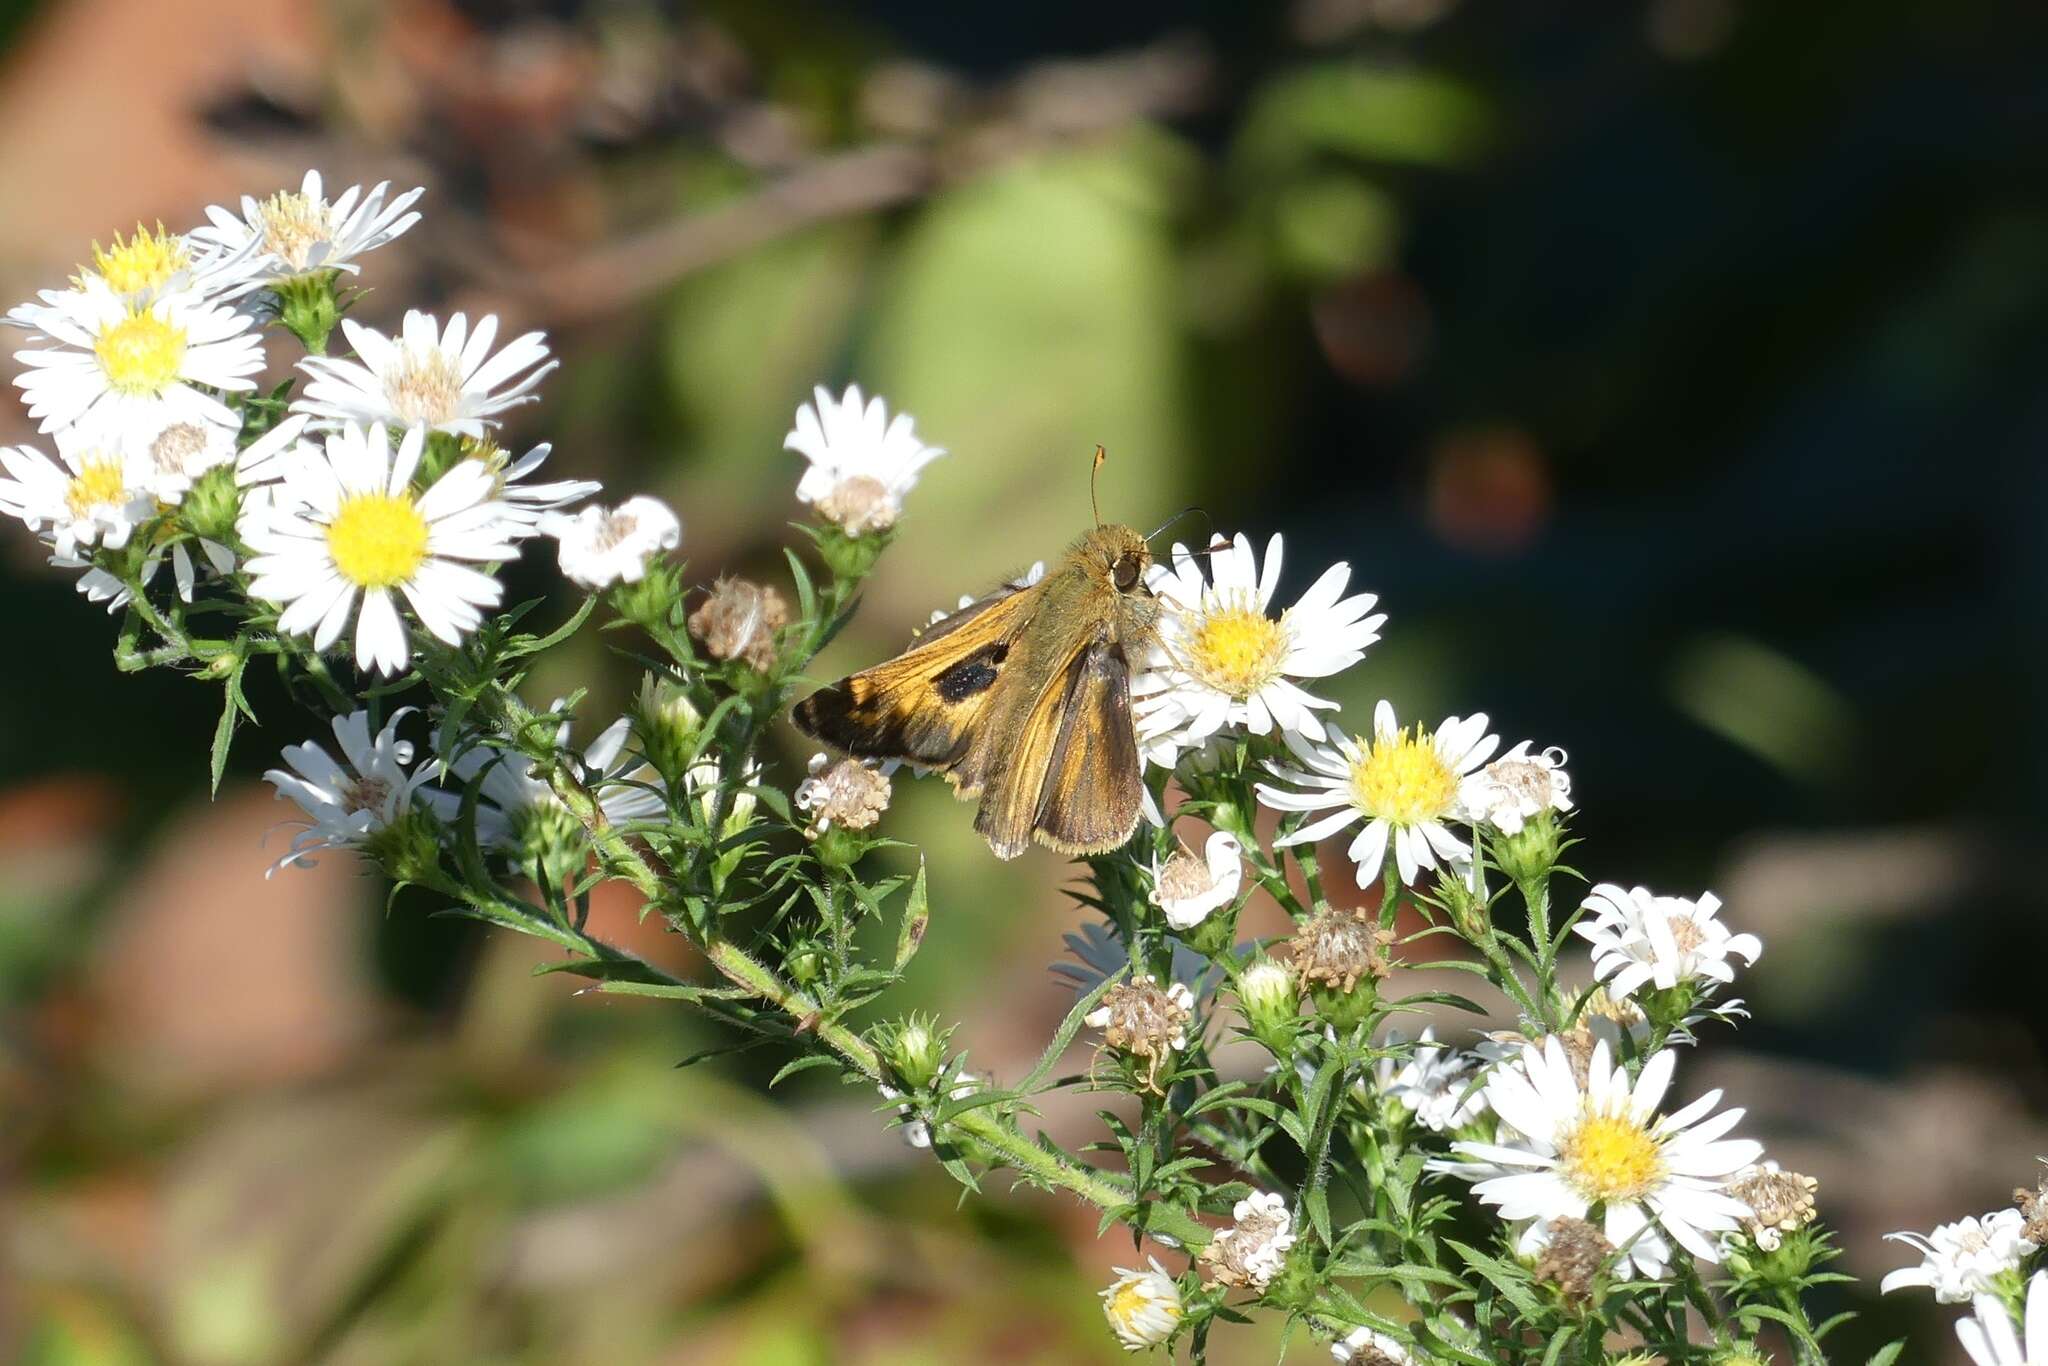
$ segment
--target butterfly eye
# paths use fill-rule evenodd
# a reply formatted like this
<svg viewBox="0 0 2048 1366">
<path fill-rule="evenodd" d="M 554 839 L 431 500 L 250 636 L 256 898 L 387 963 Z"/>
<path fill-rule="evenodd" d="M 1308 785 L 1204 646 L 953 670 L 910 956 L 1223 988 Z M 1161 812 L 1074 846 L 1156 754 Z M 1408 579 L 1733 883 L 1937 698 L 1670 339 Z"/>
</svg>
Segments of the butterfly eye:
<svg viewBox="0 0 2048 1366">
<path fill-rule="evenodd" d="M 1135 588 L 1142 574 L 1140 559 L 1136 554 L 1127 552 L 1119 556 L 1113 567 L 1113 582 L 1116 589 L 1121 592 L 1130 592 Z"/>
</svg>

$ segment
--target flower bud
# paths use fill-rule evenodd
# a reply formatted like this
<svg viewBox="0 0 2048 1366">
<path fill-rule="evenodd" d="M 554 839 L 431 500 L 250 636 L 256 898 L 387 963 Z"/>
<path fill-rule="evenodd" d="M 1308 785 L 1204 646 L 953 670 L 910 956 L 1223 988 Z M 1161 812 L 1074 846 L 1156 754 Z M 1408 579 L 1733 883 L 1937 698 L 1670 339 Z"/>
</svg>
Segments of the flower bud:
<svg viewBox="0 0 2048 1366">
<path fill-rule="evenodd" d="M 1184 1311 L 1177 1283 L 1153 1260 L 1148 1271 L 1116 1268 L 1120 1277 L 1101 1293 L 1105 1315 L 1113 1332 L 1128 1351 L 1138 1351 L 1164 1343 L 1178 1327 Z"/>
<path fill-rule="evenodd" d="M 878 1031 L 877 1046 L 883 1057 L 897 1077 L 912 1088 L 926 1087 L 938 1075 L 946 1060 L 951 1031 L 940 1031 L 932 1017 L 913 1015 L 902 1022 L 884 1026 Z"/>
<path fill-rule="evenodd" d="M 688 768 L 702 718 L 683 688 L 672 680 L 650 673 L 645 676 L 632 707 L 634 729 L 643 747 L 643 753 L 665 780 L 674 783 Z"/>
<path fill-rule="evenodd" d="M 1276 1057 L 1291 1056 L 1300 1003 L 1299 988 L 1293 970 L 1284 962 L 1261 956 L 1239 973 L 1235 986 L 1239 1007 L 1252 1034 Z"/>
<path fill-rule="evenodd" d="M 227 543 L 233 539 L 241 505 L 241 498 L 233 465 L 222 465 L 200 474 L 179 505 L 179 519 L 193 534 L 218 542 Z"/>
<path fill-rule="evenodd" d="M 1546 879 L 1561 855 L 1564 847 L 1564 831 L 1559 819 L 1552 811 L 1544 810 L 1529 819 L 1514 834 L 1496 834 L 1491 842 L 1495 863 L 1507 877 L 1519 886 Z"/>
</svg>

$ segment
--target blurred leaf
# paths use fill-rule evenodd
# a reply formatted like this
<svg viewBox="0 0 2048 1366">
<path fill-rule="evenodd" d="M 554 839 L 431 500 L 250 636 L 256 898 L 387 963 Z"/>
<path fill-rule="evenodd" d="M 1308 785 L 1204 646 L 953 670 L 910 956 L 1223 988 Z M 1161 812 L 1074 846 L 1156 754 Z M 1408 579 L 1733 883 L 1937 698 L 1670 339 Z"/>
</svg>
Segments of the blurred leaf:
<svg viewBox="0 0 2048 1366">
<path fill-rule="evenodd" d="M 1348 63 L 1321 67 L 1270 82 L 1259 94 L 1233 152 L 1239 167 L 1263 177 L 1286 171 L 1322 153 L 1337 153 L 1373 161 L 1448 166 L 1466 163 L 1480 151 L 1490 128 L 1489 111 L 1477 91 L 1451 78 L 1424 71 L 1385 69 Z"/>
</svg>

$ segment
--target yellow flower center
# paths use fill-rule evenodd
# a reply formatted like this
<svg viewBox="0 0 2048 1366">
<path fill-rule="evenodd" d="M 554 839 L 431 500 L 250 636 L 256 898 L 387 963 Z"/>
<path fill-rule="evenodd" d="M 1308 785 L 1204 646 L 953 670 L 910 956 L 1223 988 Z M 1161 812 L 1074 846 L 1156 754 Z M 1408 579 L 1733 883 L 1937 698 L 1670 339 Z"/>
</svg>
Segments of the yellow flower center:
<svg viewBox="0 0 2048 1366">
<path fill-rule="evenodd" d="M 1353 761 L 1350 776 L 1353 802 L 1361 811 L 1399 826 L 1411 826 L 1442 817 L 1452 809 L 1458 792 L 1457 778 L 1438 754 L 1433 739 L 1420 728 L 1376 735 Z"/>
<path fill-rule="evenodd" d="M 438 346 L 419 355 L 406 348 L 399 364 L 385 380 L 385 392 L 394 414 L 405 425 L 421 424 L 438 425 L 457 416 L 462 395 L 461 377 L 454 360 Z"/>
<path fill-rule="evenodd" d="M 78 519 L 88 517 L 94 508 L 123 502 L 126 497 L 126 482 L 123 464 L 117 456 L 96 456 L 89 456 L 82 461 L 78 472 L 67 487 L 66 502 L 71 514 Z"/>
<path fill-rule="evenodd" d="M 1591 1201 L 1638 1200 L 1647 1194 L 1665 1174 L 1661 1148 L 1649 1132 L 1626 1115 L 1587 1114 L 1559 1145 L 1560 1172 L 1579 1193 Z"/>
<path fill-rule="evenodd" d="M 187 345 L 186 331 L 148 309 L 133 309 L 120 321 L 100 332 L 94 350 L 110 388 L 125 394 L 154 396 L 161 393 L 179 378 Z"/>
<path fill-rule="evenodd" d="M 426 556 L 430 528 L 408 496 L 374 493 L 346 498 L 326 531 L 329 550 L 338 571 L 349 581 L 363 588 L 387 588 L 408 582 Z"/>
<path fill-rule="evenodd" d="M 1182 1313 L 1178 1306 L 1155 1295 L 1146 1281 L 1133 1276 L 1117 1287 L 1111 1298 L 1110 1312 L 1120 1323 L 1133 1324 L 1140 1314 L 1152 1308 L 1164 1314 L 1171 1320 L 1178 1320 Z"/>
<path fill-rule="evenodd" d="M 116 293 L 128 295 L 161 290 L 180 272 L 190 267 L 191 259 L 182 236 L 167 232 L 160 223 L 154 233 L 138 224 L 134 235 L 126 242 L 116 233 L 110 247 L 103 249 L 94 242 L 92 270 L 99 274 Z"/>
<path fill-rule="evenodd" d="M 1247 602 L 1205 612 L 1188 645 L 1188 668 L 1201 682 L 1236 699 L 1247 698 L 1278 676 L 1291 644 L 1290 635 L 1283 622 L 1269 617 Z"/>
<path fill-rule="evenodd" d="M 259 205 L 258 216 L 263 232 L 263 247 L 295 270 L 304 270 L 310 265 L 312 249 L 330 241 L 333 229 L 332 214 L 326 203 L 295 192 L 279 192 Z"/>
</svg>

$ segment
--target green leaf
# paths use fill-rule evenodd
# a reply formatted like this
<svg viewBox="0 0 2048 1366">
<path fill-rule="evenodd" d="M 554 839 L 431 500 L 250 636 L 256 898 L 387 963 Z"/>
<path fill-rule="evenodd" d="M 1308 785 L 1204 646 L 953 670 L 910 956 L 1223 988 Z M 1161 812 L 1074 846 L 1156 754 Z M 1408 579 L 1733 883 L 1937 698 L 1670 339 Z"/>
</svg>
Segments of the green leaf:
<svg viewBox="0 0 2048 1366">
<path fill-rule="evenodd" d="M 1906 1339 L 1899 1339 L 1882 1348 L 1868 1359 L 1866 1366 L 1891 1366 L 1901 1354 L 1906 1344 Z"/>
<path fill-rule="evenodd" d="M 833 1065 L 838 1061 L 833 1055 L 820 1053 L 801 1056 L 789 1062 L 776 1072 L 769 1083 L 771 1089 L 795 1074 L 818 1067 Z"/>
<path fill-rule="evenodd" d="M 1520 1268 L 1490 1256 L 1453 1239 L 1444 1239 L 1445 1243 L 1456 1251 L 1471 1268 L 1492 1284 L 1515 1309 L 1525 1323 L 1532 1325 L 1545 1321 L 1550 1315 L 1532 1290 L 1526 1275 Z"/>
<path fill-rule="evenodd" d="M 1118 969 L 1075 1004 L 1056 1031 L 1048 1047 L 1030 1073 L 1014 1088 L 1020 1094 L 1030 1095 L 1058 1061 L 1082 1026 L 1086 1017 L 1114 985 L 1121 981 L 1129 970 L 1127 966 Z"/>
<path fill-rule="evenodd" d="M 245 716 L 253 723 L 255 718 L 242 693 L 242 676 L 247 664 L 247 657 L 238 653 L 232 668 L 224 680 L 223 708 L 213 738 L 210 759 L 210 791 L 217 794 L 223 775 L 238 717 Z"/>
</svg>

